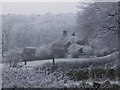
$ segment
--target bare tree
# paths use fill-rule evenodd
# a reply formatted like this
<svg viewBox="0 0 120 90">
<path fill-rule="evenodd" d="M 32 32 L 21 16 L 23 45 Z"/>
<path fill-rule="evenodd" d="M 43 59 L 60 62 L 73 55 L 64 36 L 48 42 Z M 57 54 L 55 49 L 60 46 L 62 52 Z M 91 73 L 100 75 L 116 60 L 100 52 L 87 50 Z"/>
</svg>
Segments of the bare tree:
<svg viewBox="0 0 120 90">
<path fill-rule="evenodd" d="M 13 29 L 13 28 L 16 23 L 8 20 L 9 21 L 4 21 L 4 20 L 3 18 L 2 29 L 2 46 L 3 52 L 4 52 L 8 51 L 9 47 L 9 41 L 10 43 L 9 38 L 10 33 Z"/>
</svg>

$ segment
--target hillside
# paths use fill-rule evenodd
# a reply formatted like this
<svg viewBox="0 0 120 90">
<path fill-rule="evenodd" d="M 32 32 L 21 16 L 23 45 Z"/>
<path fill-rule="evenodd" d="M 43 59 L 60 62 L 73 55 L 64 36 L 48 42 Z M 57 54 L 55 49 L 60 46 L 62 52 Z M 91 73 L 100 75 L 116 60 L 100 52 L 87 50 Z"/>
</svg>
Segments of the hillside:
<svg viewBox="0 0 120 90">
<path fill-rule="evenodd" d="M 80 87 L 84 88 L 90 88 L 94 87 L 95 82 L 96 83 L 101 84 L 101 87 L 105 86 L 106 81 L 107 82 L 110 82 L 110 86 L 111 88 L 115 87 L 118 88 L 118 84 L 119 85 L 117 81 L 114 81 L 114 79 L 107 80 L 105 79 L 101 79 L 100 81 L 94 78 L 92 80 L 90 76 L 86 78 L 89 80 L 84 80 L 84 77 L 82 76 L 72 76 L 72 72 L 77 73 L 75 72 L 80 72 L 82 73 L 80 74 L 79 75 L 84 74 L 85 77 L 90 74 L 86 74 L 83 73 L 87 70 L 97 70 L 93 66 L 91 69 L 91 64 L 93 64 L 96 68 L 96 66 L 104 69 L 101 70 L 105 70 L 106 64 L 108 69 L 106 70 L 111 70 L 108 68 L 116 68 L 115 65 L 116 65 L 115 61 L 117 56 L 117 53 L 113 53 L 113 54 L 106 56 L 102 57 L 88 58 L 69 59 L 56 59 L 56 65 L 58 65 L 58 68 L 55 72 L 51 71 L 52 65 L 52 60 L 44 60 L 28 62 L 26 66 L 23 65 L 23 63 L 21 63 L 22 67 L 20 68 L 21 67 L 10 68 L 8 64 L 4 64 L 4 68 L 2 72 L 3 72 L 3 79 L 2 77 L 3 83 L 2 82 L 3 88 L 17 88 L 22 87 L 27 88 L 31 87 L 40 88 L 54 88 L 52 87 L 61 88 L 80 88 Z M 73 78 L 73 77 L 77 79 L 75 81 Z M 99 74 L 96 75 L 102 75 L 99 72 Z M 83 85 L 83 83 L 85 83 L 85 87 Z M 71 71 L 71 70 L 75 70 L 76 71 Z M 84 70 L 83 72 L 80 71 L 83 70 Z M 104 71 L 107 73 L 109 72 Z M 73 75 L 77 75 L 78 74 L 75 74 Z M 97 71 L 95 71 L 96 74 Z M 84 82 L 82 81 L 83 79 L 84 81 Z M 112 62 L 112 66 L 111 64 Z M 100 70 L 98 71 L 100 72 Z M 86 65 L 88 66 L 85 66 Z M 105 67 L 102 67 L 103 66 Z M 80 69 L 81 68 L 83 69 Z M 80 78 L 77 78 L 78 77 Z"/>
<path fill-rule="evenodd" d="M 70 69 L 71 68 L 85 68 L 91 66 L 91 65 L 96 66 L 104 66 L 105 64 L 116 63 L 118 55 L 118 52 L 105 56 L 101 57 L 87 58 L 65 58 L 55 59 L 56 64 L 62 68 L 64 68 L 61 70 L 64 70 L 66 68 Z M 48 60 L 42 60 L 32 61 L 28 61 L 26 66 L 24 67 L 34 67 L 42 65 L 45 65 L 45 63 L 47 68 L 52 65 L 52 59 Z M 24 65 L 24 62 L 19 63 L 22 65 Z"/>
</svg>

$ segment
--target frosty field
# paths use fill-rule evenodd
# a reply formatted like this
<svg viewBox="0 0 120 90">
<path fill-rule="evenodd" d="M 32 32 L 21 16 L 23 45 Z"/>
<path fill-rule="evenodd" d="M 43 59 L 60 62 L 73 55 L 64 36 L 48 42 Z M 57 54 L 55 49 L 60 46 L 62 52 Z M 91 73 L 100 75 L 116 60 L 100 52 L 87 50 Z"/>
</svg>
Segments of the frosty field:
<svg viewBox="0 0 120 90">
<path fill-rule="evenodd" d="M 52 60 L 44 60 L 28 62 L 27 63 L 26 67 L 23 62 L 18 65 L 22 65 L 22 67 L 18 67 L 14 68 L 9 67 L 9 64 L 5 64 L 3 68 L 3 72 L 2 76 L 3 84 L 2 82 L 3 88 L 37 88 L 68 88 L 72 87 L 73 88 L 78 87 L 76 88 L 84 87 L 83 84 L 84 83 L 86 84 L 85 87 L 92 88 L 93 86 L 94 78 L 93 80 L 89 78 L 88 80 L 82 80 L 84 81 L 79 80 L 77 81 L 73 79 L 72 79 L 68 76 L 65 74 L 71 70 L 82 68 L 87 68 L 89 69 L 91 64 L 96 64 L 98 65 L 98 62 L 100 65 L 100 58 L 103 62 L 104 58 L 105 60 L 104 64 L 107 63 L 111 63 L 115 62 L 113 60 L 116 56 L 115 57 L 116 53 L 113 54 L 105 57 L 86 58 L 82 58 L 70 59 L 69 58 L 65 59 L 55 59 L 56 61 L 56 65 L 58 65 L 58 69 L 56 71 L 52 72 L 51 70 L 52 64 Z M 118 85 L 118 81 L 114 80 L 110 80 L 111 88 L 113 84 Z M 102 85 L 107 81 L 107 79 L 103 81 L 96 81 Z M 115 68 L 115 66 L 111 66 L 111 65 L 107 67 L 110 67 Z M 89 65 L 89 67 L 85 65 L 85 64 Z M 107 59 L 110 58 L 111 58 L 111 60 Z M 96 60 L 99 59 L 98 61 Z M 89 61 L 90 59 L 90 63 Z M 97 63 L 95 63 L 96 61 Z M 89 62 L 90 64 L 88 64 Z M 106 65 L 102 65 L 104 66 Z M 92 62 L 93 60 L 93 63 Z"/>
</svg>

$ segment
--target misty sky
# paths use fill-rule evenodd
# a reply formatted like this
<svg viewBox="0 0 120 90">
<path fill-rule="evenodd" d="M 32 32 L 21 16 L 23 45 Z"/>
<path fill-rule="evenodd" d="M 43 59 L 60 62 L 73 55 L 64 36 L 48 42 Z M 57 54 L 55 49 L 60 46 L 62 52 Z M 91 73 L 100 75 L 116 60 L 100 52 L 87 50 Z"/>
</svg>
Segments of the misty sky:
<svg viewBox="0 0 120 90">
<path fill-rule="evenodd" d="M 77 10 L 76 5 L 77 7 L 77 3 L 73 2 L 4 2 L 2 5 L 2 13 L 5 14 L 26 14 L 24 15 L 38 14 L 42 15 L 48 13 L 48 12 L 56 14 L 61 13 L 67 13 L 71 12 L 75 13 Z"/>
</svg>

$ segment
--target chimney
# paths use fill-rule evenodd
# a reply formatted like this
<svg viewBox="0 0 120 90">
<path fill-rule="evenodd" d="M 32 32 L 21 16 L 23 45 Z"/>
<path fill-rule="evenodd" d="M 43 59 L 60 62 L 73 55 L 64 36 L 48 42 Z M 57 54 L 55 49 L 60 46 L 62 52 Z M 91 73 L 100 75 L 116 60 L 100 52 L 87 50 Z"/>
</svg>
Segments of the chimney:
<svg viewBox="0 0 120 90">
<path fill-rule="evenodd" d="M 63 31 L 63 36 L 67 36 L 67 31 Z"/>
</svg>

